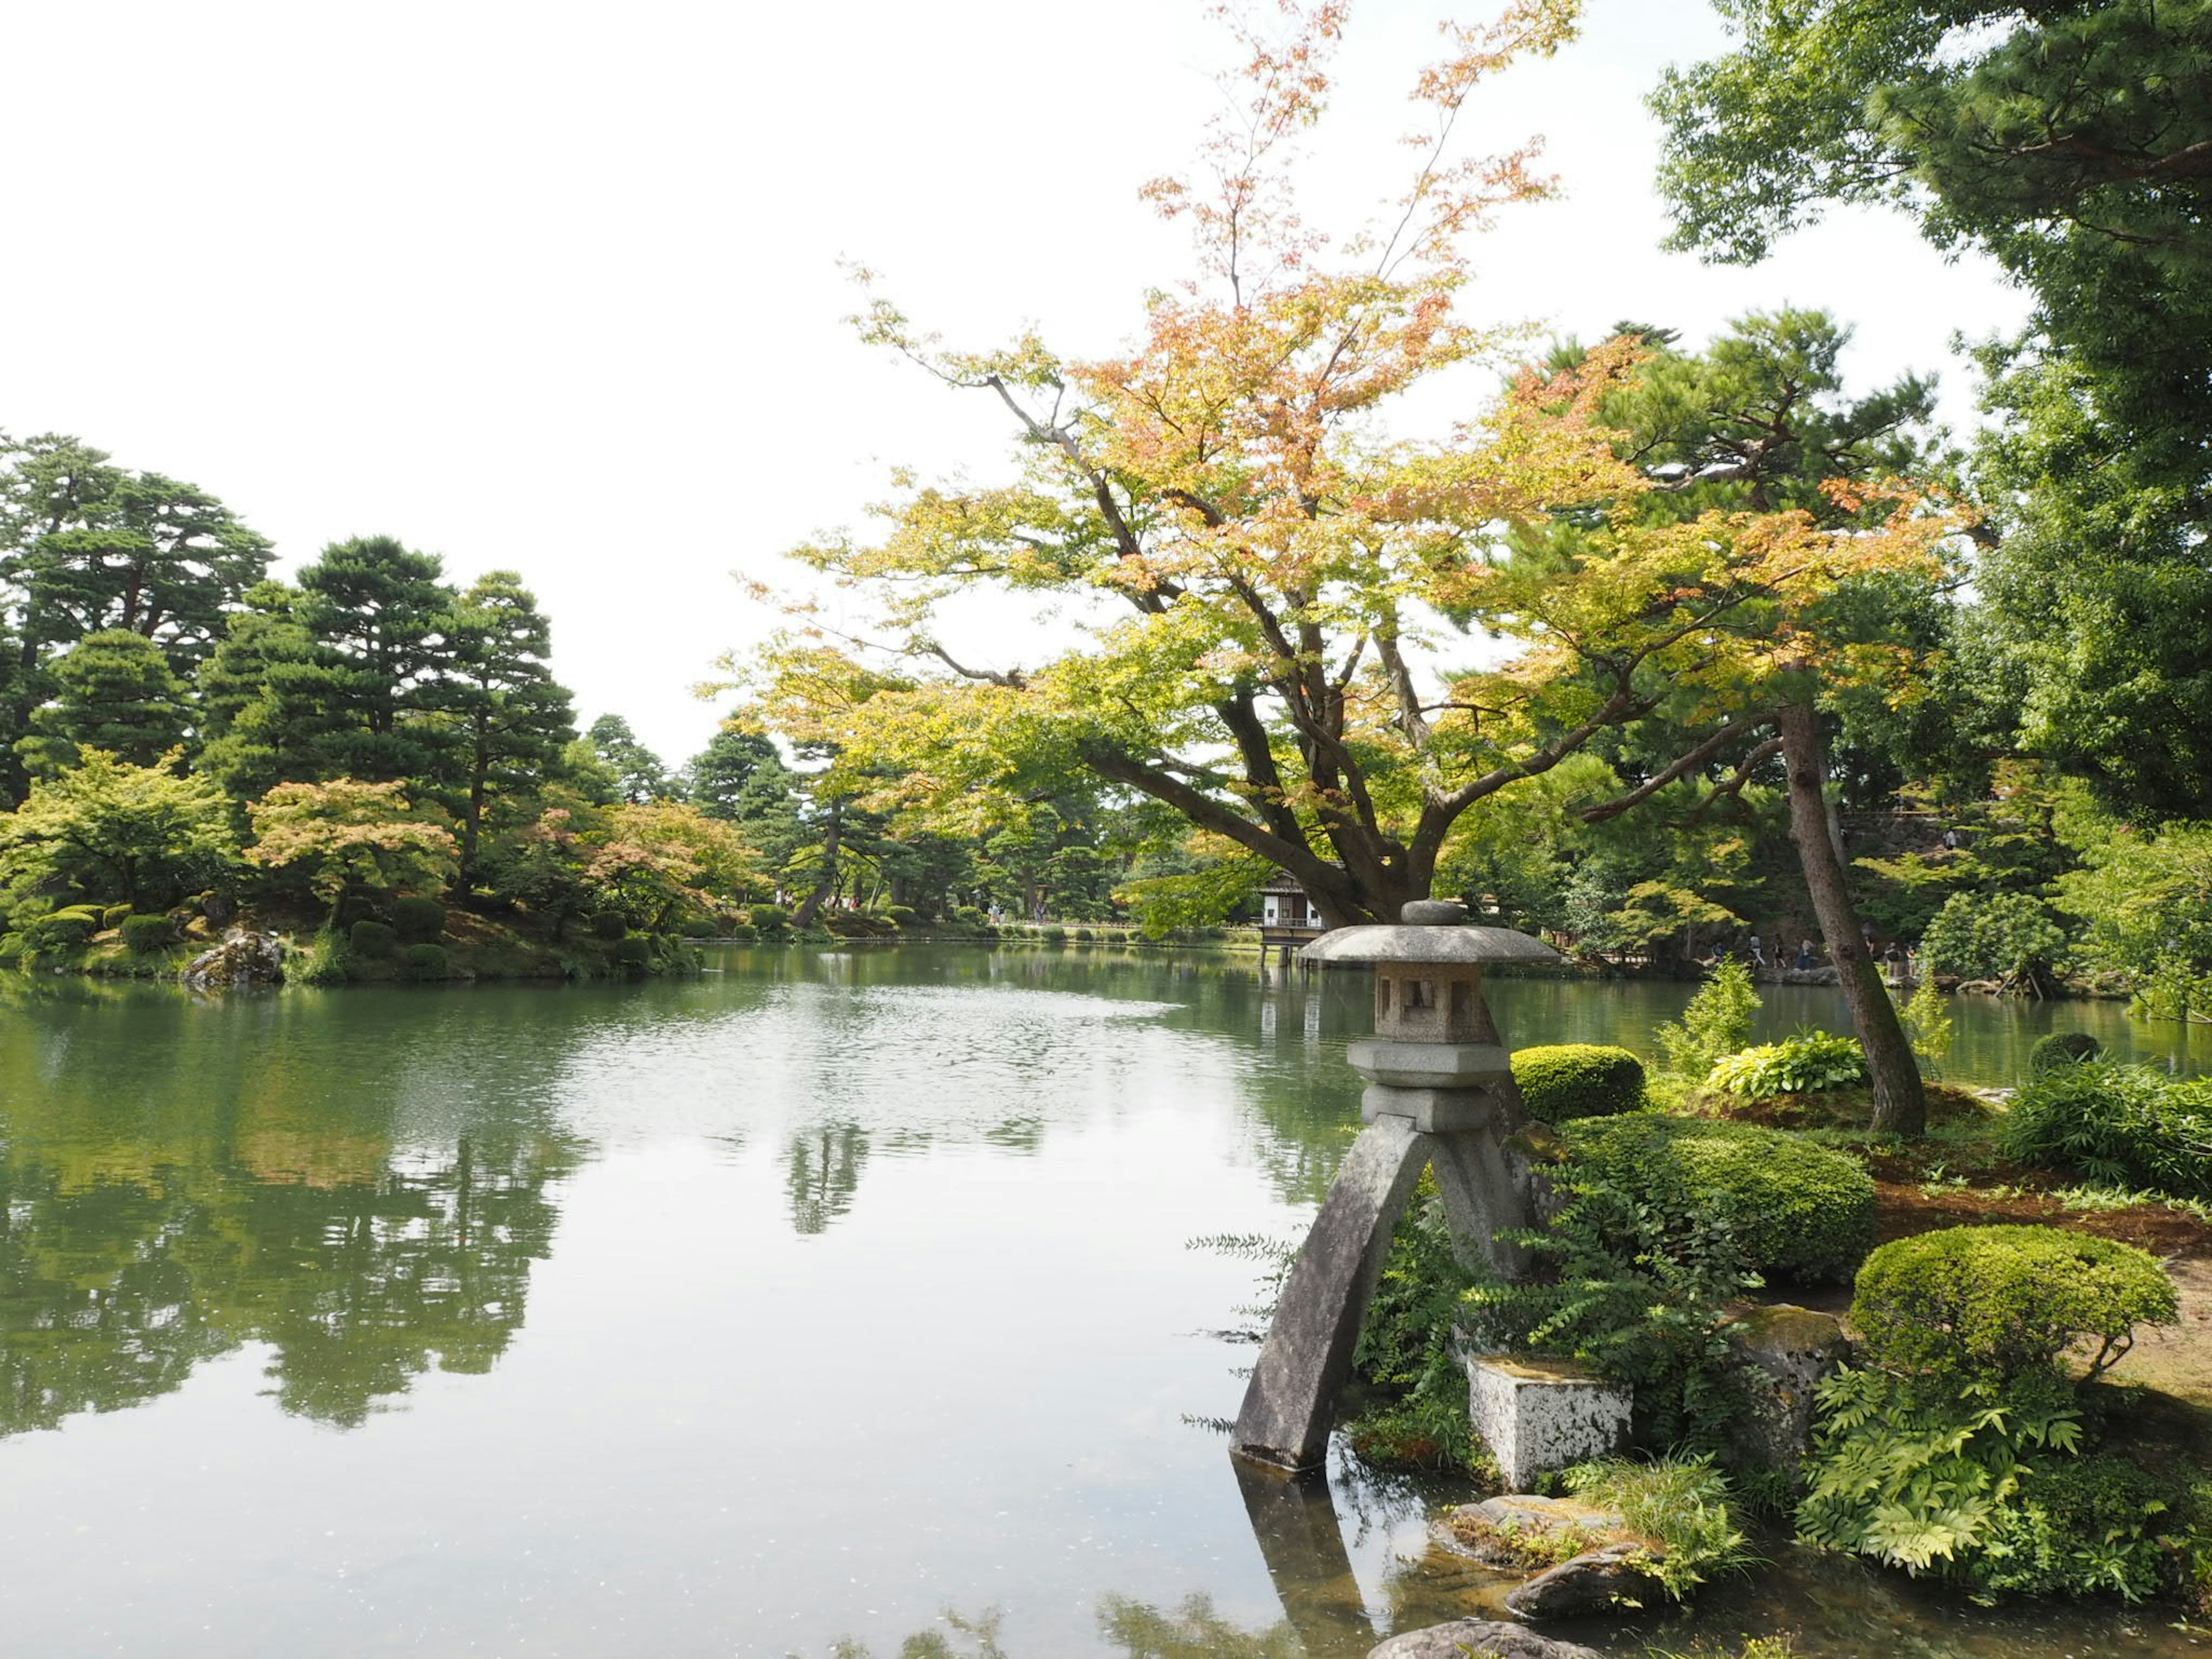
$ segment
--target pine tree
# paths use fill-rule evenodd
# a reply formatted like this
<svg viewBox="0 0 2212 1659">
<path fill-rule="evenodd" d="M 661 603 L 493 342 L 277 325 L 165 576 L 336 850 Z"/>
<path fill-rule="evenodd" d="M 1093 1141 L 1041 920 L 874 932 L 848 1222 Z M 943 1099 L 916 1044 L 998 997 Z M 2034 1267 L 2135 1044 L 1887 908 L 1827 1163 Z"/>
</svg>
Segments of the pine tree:
<svg viewBox="0 0 2212 1659">
<path fill-rule="evenodd" d="M 15 745 L 33 775 L 46 775 L 78 763 L 82 748 L 108 751 L 132 766 L 151 766 L 166 752 L 184 744 L 192 721 L 185 684 L 176 677 L 161 647 L 142 634 L 112 629 L 87 635 L 52 665 L 57 698 L 32 714 L 32 732 Z"/>
<path fill-rule="evenodd" d="M 564 747 L 575 739 L 569 692 L 553 679 L 549 665 L 550 628 L 533 596 L 513 571 L 489 571 L 462 594 L 453 614 L 454 661 L 447 706 L 466 734 L 465 788 L 462 807 L 461 870 L 465 884 L 472 872 L 486 810 L 497 794 L 534 788 L 558 765 Z"/>
<path fill-rule="evenodd" d="M 745 815 L 741 809 L 749 785 L 763 767 L 780 765 L 780 757 L 773 742 L 763 734 L 727 724 L 718 730 L 705 749 L 686 763 L 682 775 L 686 797 L 708 817 L 733 821 Z"/>
<path fill-rule="evenodd" d="M 596 719 L 585 734 L 601 762 L 614 773 L 623 801 L 638 805 L 671 797 L 674 789 L 661 758 L 639 740 L 625 718 L 610 713 Z"/>
</svg>

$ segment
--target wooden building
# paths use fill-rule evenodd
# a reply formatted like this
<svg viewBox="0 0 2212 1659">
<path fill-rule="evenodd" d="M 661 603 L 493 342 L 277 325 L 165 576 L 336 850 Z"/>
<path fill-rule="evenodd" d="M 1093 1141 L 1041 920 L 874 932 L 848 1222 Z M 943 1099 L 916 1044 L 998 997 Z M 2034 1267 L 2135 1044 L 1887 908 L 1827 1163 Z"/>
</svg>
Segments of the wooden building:
<svg viewBox="0 0 2212 1659">
<path fill-rule="evenodd" d="M 1263 947 L 1302 945 L 1324 931 L 1327 927 L 1302 884 L 1286 872 L 1278 871 L 1261 890 L 1261 913 L 1260 927 Z"/>
</svg>

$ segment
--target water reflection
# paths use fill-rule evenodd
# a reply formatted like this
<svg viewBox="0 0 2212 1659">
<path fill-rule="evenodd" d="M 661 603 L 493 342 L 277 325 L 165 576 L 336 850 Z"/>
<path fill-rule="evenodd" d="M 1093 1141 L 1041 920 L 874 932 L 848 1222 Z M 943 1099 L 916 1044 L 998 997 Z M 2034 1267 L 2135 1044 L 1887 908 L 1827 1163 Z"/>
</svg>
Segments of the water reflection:
<svg viewBox="0 0 2212 1659">
<path fill-rule="evenodd" d="M 787 1183 L 790 1197 L 793 1230 L 802 1237 L 818 1234 L 851 1206 L 869 1151 L 868 1135 L 859 1127 L 849 1123 L 823 1127 L 792 1139 L 788 1148 Z"/>
</svg>

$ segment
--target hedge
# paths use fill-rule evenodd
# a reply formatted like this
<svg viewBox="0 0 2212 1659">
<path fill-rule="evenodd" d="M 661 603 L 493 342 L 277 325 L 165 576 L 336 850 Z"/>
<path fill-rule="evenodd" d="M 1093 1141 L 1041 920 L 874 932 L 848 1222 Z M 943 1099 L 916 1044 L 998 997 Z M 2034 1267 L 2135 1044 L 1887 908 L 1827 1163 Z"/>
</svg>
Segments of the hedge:
<svg viewBox="0 0 2212 1659">
<path fill-rule="evenodd" d="M 448 955 L 444 946 L 428 943 L 417 943 L 407 946 L 402 956 L 402 964 L 410 977 L 421 980 L 440 980 L 449 976 L 450 967 Z"/>
<path fill-rule="evenodd" d="M 436 899 L 424 896 L 403 896 L 393 901 L 390 908 L 392 927 L 400 942 L 411 945 L 435 943 L 444 932 L 447 914 L 446 907 Z"/>
<path fill-rule="evenodd" d="M 353 922 L 347 933 L 349 949 L 356 955 L 367 959 L 380 960 L 392 957 L 396 947 L 397 935 L 393 927 L 371 918 Z"/>
<path fill-rule="evenodd" d="M 1858 1274 L 1850 1317 L 1870 1361 L 1886 1368 L 1959 1377 L 2013 1378 L 2051 1364 L 2070 1344 L 2094 1336 L 2103 1344 L 2091 1367 L 2097 1370 L 2125 1351 L 2136 1323 L 2172 1324 L 2178 1315 L 2175 1286 L 2154 1258 L 2132 1245 L 2058 1228 L 2027 1225 L 1951 1228 L 1895 1241 L 1872 1252 Z"/>
<path fill-rule="evenodd" d="M 1874 1242 L 1876 1188 L 1856 1160 L 1785 1132 L 1738 1121 L 1638 1115 L 1572 1121 L 1565 1132 L 1574 1161 L 1632 1196 L 1680 1193 L 1695 1211 L 1728 1226 L 1752 1267 L 1767 1275 L 1812 1281 L 1847 1282 Z"/>
<path fill-rule="evenodd" d="M 167 915 L 133 915 L 126 916 L 119 925 L 122 940 L 127 949 L 135 953 L 147 954 L 161 950 L 176 941 L 178 935 L 175 921 Z"/>
<path fill-rule="evenodd" d="M 1532 1047 L 1512 1053 L 1511 1071 L 1528 1113 L 1539 1120 L 1555 1124 L 1575 1119 L 1614 1115 L 1638 1110 L 1644 1103 L 1645 1072 L 1638 1057 L 1625 1048 L 1595 1044 L 1565 1044 Z"/>
</svg>

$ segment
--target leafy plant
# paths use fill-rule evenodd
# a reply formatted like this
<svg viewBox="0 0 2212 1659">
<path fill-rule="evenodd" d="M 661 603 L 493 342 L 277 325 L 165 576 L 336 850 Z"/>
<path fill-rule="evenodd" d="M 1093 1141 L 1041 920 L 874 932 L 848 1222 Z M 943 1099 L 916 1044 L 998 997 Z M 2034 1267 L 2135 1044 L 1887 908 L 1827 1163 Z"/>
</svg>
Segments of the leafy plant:
<svg viewBox="0 0 2212 1659">
<path fill-rule="evenodd" d="M 2066 1379 L 2047 1367 L 2013 1379 L 1899 1376 L 1877 1369 L 1844 1369 L 1819 1386 L 1825 1421 L 1818 1432 L 1808 1493 L 1797 1513 L 1803 1541 L 1863 1554 L 1916 1573 L 1931 1571 L 1966 1585 L 1982 1600 L 2002 1593 L 2075 1595 L 2108 1594 L 2138 1601 L 2162 1588 L 2170 1560 L 2201 1547 L 2170 1484 L 2122 1457 L 2086 1452 L 2086 1425 Z"/>
<path fill-rule="evenodd" d="M 2088 1369 L 2094 1377 L 2128 1352 L 2137 1323 L 2172 1323 L 2178 1312 L 2176 1288 L 2154 1258 L 2136 1247 L 2067 1230 L 2037 1226 L 1956 1227 L 1891 1242 L 1873 1252 L 1859 1273 L 1850 1317 L 1871 1363 L 1891 1370 L 1948 1378 L 2015 1379 L 2048 1367 L 2069 1345 L 2094 1337 L 2101 1344 Z"/>
<path fill-rule="evenodd" d="M 1680 1023 L 1662 1024 L 1653 1033 L 1665 1057 L 1665 1069 L 1679 1078 L 1703 1079 L 1721 1058 L 1746 1046 L 1761 1002 L 1748 966 L 1733 960 L 1723 963 L 1686 1006 Z"/>
<path fill-rule="evenodd" d="M 1863 1048 L 1856 1039 L 1807 1029 L 1778 1042 L 1752 1047 L 1726 1056 L 1716 1063 L 1705 1079 L 1707 1087 L 1753 1100 L 1771 1098 L 1777 1095 L 1814 1092 L 1866 1083 L 1869 1075 Z"/>
<path fill-rule="evenodd" d="M 1807 1494 L 1797 1512 L 1798 1534 L 1804 1542 L 1866 1555 L 1917 1574 L 1936 1564 L 1954 1561 L 1988 1535 L 1999 1512 L 2019 1492 L 2027 1453 L 2042 1449 L 2062 1454 L 2078 1449 L 2083 1436 L 2080 1412 L 2066 1389 L 2035 1376 L 2009 1393 L 1988 1377 L 1954 1384 L 1915 1382 L 1875 1368 L 1845 1367 L 1817 1386 L 1824 1420 L 1817 1433 Z"/>
<path fill-rule="evenodd" d="M 1565 1485 L 1580 1498 L 1620 1514 L 1628 1529 L 1656 1543 L 1659 1551 L 1643 1567 L 1672 1598 L 1680 1600 L 1714 1573 L 1741 1570 L 1756 1559 L 1730 1510 L 1729 1484 L 1709 1455 L 1669 1455 L 1646 1462 L 1607 1459 L 1575 1466 L 1564 1472 Z"/>
<path fill-rule="evenodd" d="M 1923 973 L 1911 998 L 1899 1009 L 1900 1022 L 1924 1076 L 1941 1078 L 1942 1064 L 1949 1054 L 1955 1026 L 1932 973 Z"/>
<path fill-rule="evenodd" d="M 2032 1166 L 2075 1172 L 2099 1184 L 2146 1188 L 2181 1198 L 2212 1198 L 2212 1085 L 2174 1079 L 2150 1067 L 2086 1060 L 2035 1076 L 2015 1097 L 2002 1126 L 2002 1145 L 2008 1156 Z"/>
<path fill-rule="evenodd" d="M 1533 1252 L 1547 1270 L 1539 1277 L 1519 1281 L 1484 1281 L 1470 1288 L 1464 1297 L 1467 1323 L 1483 1343 L 1576 1358 L 1601 1375 L 1633 1384 L 1639 1438 L 1698 1452 L 1724 1446 L 1741 1405 L 1728 1381 L 1732 1364 L 1728 1305 L 1760 1285 L 1728 1219 L 1676 1182 L 1624 1185 L 1606 1169 L 1571 1162 L 1554 1178 L 1571 1201 L 1548 1228 L 1508 1235 Z M 1593 1127 L 1643 1120 L 1594 1120 Z"/>
</svg>

